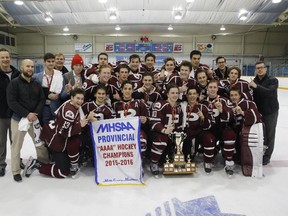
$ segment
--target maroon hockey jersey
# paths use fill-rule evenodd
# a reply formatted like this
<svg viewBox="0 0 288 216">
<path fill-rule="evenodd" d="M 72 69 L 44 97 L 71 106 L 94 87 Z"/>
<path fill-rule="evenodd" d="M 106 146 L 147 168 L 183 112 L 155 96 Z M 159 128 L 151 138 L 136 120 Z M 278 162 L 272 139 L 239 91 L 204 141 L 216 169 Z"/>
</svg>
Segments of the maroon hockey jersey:
<svg viewBox="0 0 288 216">
<path fill-rule="evenodd" d="M 131 100 L 126 102 L 124 101 L 118 101 L 113 104 L 113 109 L 117 118 L 121 118 L 139 116 L 143 116 L 148 117 L 148 111 L 147 106 L 144 102 L 143 100 L 135 99 L 131 99 Z"/>
<path fill-rule="evenodd" d="M 189 80 L 185 81 L 181 79 L 180 78 L 179 87 L 183 87 L 181 86 L 186 85 L 188 90 L 188 88 L 191 88 L 196 87 L 196 80 L 193 78 L 189 78 L 187 79 Z M 179 100 L 181 101 L 185 101 L 186 99 L 186 91 L 184 92 L 180 92 L 179 96 Z"/>
<path fill-rule="evenodd" d="M 106 104 L 97 105 L 94 100 L 93 102 L 87 102 L 82 105 L 82 109 L 85 115 L 89 115 L 90 112 L 94 110 L 94 117 L 98 120 L 110 119 L 113 118 L 113 112 L 111 108 Z"/>
<path fill-rule="evenodd" d="M 235 125 L 248 126 L 250 126 L 254 124 L 262 122 L 262 116 L 259 112 L 256 105 L 253 101 L 247 100 L 243 98 L 242 98 L 237 105 L 232 103 L 231 101 L 228 101 L 228 105 L 233 107 L 234 108 L 237 106 L 239 106 L 242 110 L 244 112 L 244 116 L 241 115 L 234 112 L 234 117 Z"/>
<path fill-rule="evenodd" d="M 203 130 L 207 130 L 210 129 L 211 125 L 211 116 L 209 115 L 209 111 L 207 107 L 205 105 L 201 104 L 198 103 L 193 106 L 187 105 L 189 104 L 185 101 L 181 102 L 181 106 L 183 114 L 183 127 L 185 132 L 188 136 L 189 137 L 194 137 L 200 132 Z M 204 118 L 203 122 L 201 119 L 198 115 L 199 110 L 203 113 L 204 117 Z"/>
<path fill-rule="evenodd" d="M 136 90 L 133 94 L 133 98 L 138 99 L 143 99 L 145 103 L 148 107 L 149 113 L 151 112 L 153 103 L 154 103 L 162 99 L 159 89 L 153 86 L 151 91 L 149 92 L 140 92 Z"/>
<path fill-rule="evenodd" d="M 85 97 L 84 95 L 85 101 L 94 101 L 95 99 L 93 92 L 99 84 L 100 83 L 94 84 L 91 80 L 87 79 L 86 79 L 83 84 L 82 87 L 83 88 L 85 92 Z M 114 99 L 113 100 L 113 95 L 116 94 L 117 91 L 116 90 L 113 86 L 109 84 L 105 84 L 105 86 L 107 89 L 107 101 L 106 101 L 109 105 L 113 103 Z"/>
<path fill-rule="evenodd" d="M 55 120 L 52 120 L 45 124 L 42 130 L 40 135 L 40 139 L 45 142 L 48 146 L 50 148 L 55 151 L 60 152 L 64 152 L 66 149 L 67 145 L 69 145 L 69 138 L 76 135 L 80 134 L 81 132 L 80 114 L 79 109 L 76 109 L 72 104 L 71 105 L 70 100 L 62 104 L 58 110 Z"/>
<path fill-rule="evenodd" d="M 88 79 L 88 77 L 92 74 L 97 74 L 98 76 L 99 72 L 99 64 L 95 63 L 97 64 L 90 64 L 86 66 L 85 65 L 84 72 L 84 78 L 87 79 Z M 113 65 L 109 63 L 107 63 L 111 66 L 112 70 L 111 72 L 112 76 L 114 74 Z"/>
<path fill-rule="evenodd" d="M 201 103 L 205 105 L 208 109 L 209 113 L 211 116 L 212 121 L 210 122 L 212 123 L 211 128 L 212 130 L 216 130 L 220 128 L 224 128 L 228 126 L 229 123 L 233 122 L 234 117 L 232 107 L 227 105 L 227 99 L 218 95 L 216 98 L 212 99 L 211 100 L 208 96 L 205 100 L 204 99 Z M 215 104 L 218 100 L 222 105 L 223 112 L 221 114 L 219 111 L 215 106 Z"/>
<path fill-rule="evenodd" d="M 168 84 L 173 83 L 177 84 L 179 87 L 181 84 L 181 80 L 179 74 L 178 76 L 178 72 L 175 72 L 170 75 L 170 76 L 165 78 L 160 85 L 161 89 L 161 95 L 165 100 L 167 97 L 166 92 L 167 86 Z"/>
<path fill-rule="evenodd" d="M 239 90 L 240 88 L 241 96 L 244 98 L 248 100 L 253 100 L 253 90 L 249 87 L 249 83 L 246 81 L 241 79 L 237 79 L 235 83 L 232 83 L 228 80 L 230 79 L 223 79 L 219 81 L 219 94 L 222 96 L 229 98 L 229 91 L 231 87 L 236 86 Z"/>
<path fill-rule="evenodd" d="M 178 105 L 176 107 L 172 107 L 169 102 L 165 100 L 161 100 L 153 104 L 152 110 L 152 114 L 150 118 L 150 121 L 151 129 L 156 132 L 160 132 L 169 125 L 174 125 L 174 131 L 182 131 L 182 125 L 183 115 L 182 110 L 180 104 L 176 104 Z"/>
</svg>

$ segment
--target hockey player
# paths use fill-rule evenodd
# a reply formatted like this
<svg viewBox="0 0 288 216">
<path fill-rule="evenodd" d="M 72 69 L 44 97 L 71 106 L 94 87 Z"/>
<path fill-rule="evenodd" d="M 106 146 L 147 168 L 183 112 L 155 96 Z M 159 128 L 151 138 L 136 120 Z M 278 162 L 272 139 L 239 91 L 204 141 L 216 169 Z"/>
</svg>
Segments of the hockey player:
<svg viewBox="0 0 288 216">
<path fill-rule="evenodd" d="M 168 145 L 172 146 L 168 135 L 175 131 L 182 131 L 182 121 L 183 115 L 180 104 L 177 102 L 179 97 L 179 87 L 174 83 L 170 83 L 172 84 L 167 85 L 167 100 L 161 100 L 153 104 L 152 113 L 150 120 L 151 128 L 154 133 L 151 154 L 151 162 L 150 169 L 153 175 L 159 175 L 159 162 L 162 155 L 164 151 Z"/>
<path fill-rule="evenodd" d="M 240 79 L 241 75 L 241 72 L 240 68 L 236 67 L 230 67 L 228 70 L 228 78 L 219 81 L 219 94 L 224 97 L 229 98 L 229 91 L 231 87 L 236 86 L 240 91 L 243 99 L 244 98 L 249 100 L 253 100 L 253 90 L 249 87 L 249 83 L 246 81 L 242 79 Z"/>
<path fill-rule="evenodd" d="M 102 84 L 100 84 L 96 87 L 94 96 L 96 97 L 95 101 L 87 102 L 82 105 L 82 109 L 84 113 L 85 116 L 90 116 L 88 117 L 91 121 L 98 120 L 96 121 L 113 118 L 114 114 L 114 113 L 111 107 L 106 104 L 107 91 L 106 87 Z M 94 156 L 92 143 L 91 138 L 90 130 L 88 126 L 86 126 L 82 132 L 82 141 L 80 159 L 80 164 L 87 164 L 88 160 L 93 162 Z"/>
<path fill-rule="evenodd" d="M 99 54 L 98 55 L 98 63 L 93 64 L 89 64 L 89 65 L 85 67 L 84 76 L 85 79 L 89 79 L 92 77 L 90 76 L 94 74 L 98 75 L 99 74 L 99 70 L 102 65 L 110 65 L 112 69 L 112 65 L 108 63 L 108 54 L 103 52 Z M 113 72 L 112 70 L 111 73 Z"/>
<path fill-rule="evenodd" d="M 244 139 L 240 140 L 240 135 L 244 127 L 249 128 L 248 131 L 252 125 L 263 122 L 262 121 L 262 117 L 257 108 L 255 103 L 254 102 L 241 97 L 241 93 L 240 89 L 235 86 L 230 89 L 230 98 L 231 104 L 228 104 L 233 107 L 234 115 L 234 123 L 233 128 L 237 135 L 236 150 L 236 155 L 234 155 L 234 158 L 239 161 L 241 157 L 241 152 L 243 151 L 245 152 L 242 155 L 246 166 L 248 161 L 248 163 L 250 163 L 251 168 L 253 165 L 253 160 L 256 160 L 256 158 L 253 159 L 253 154 L 250 158 L 251 153 L 247 145 L 245 147 L 243 143 Z M 260 153 L 261 156 L 263 151 L 263 149 L 263 147 Z M 242 147 L 242 151 L 241 150 Z"/>
<path fill-rule="evenodd" d="M 166 89 L 168 84 L 173 83 L 177 84 L 179 86 L 181 83 L 178 71 L 175 71 L 175 59 L 171 57 L 167 57 L 164 61 L 164 67 L 159 74 L 159 78 L 158 83 L 160 82 L 162 84 L 158 85 L 161 87 L 161 95 L 163 99 L 167 99 Z"/>
<path fill-rule="evenodd" d="M 204 133 L 202 137 L 201 142 L 204 148 L 204 168 L 206 173 L 211 173 L 212 169 L 212 164 L 214 159 L 216 148 L 216 144 L 218 140 L 221 145 L 223 141 L 222 153 L 225 159 L 225 170 L 228 175 L 233 175 L 234 164 L 233 159 L 233 154 L 235 147 L 236 134 L 230 126 L 229 123 L 233 122 L 233 113 L 232 108 L 227 106 L 227 100 L 217 94 L 218 90 L 218 83 L 216 80 L 212 80 L 208 83 L 207 90 L 207 97 L 202 103 L 208 107 L 210 114 L 213 118 L 212 121 L 212 125 L 210 129 Z"/>
<path fill-rule="evenodd" d="M 180 101 L 185 101 L 186 99 L 186 93 L 188 88 L 192 88 L 192 87 L 196 86 L 196 81 L 194 78 L 190 78 L 189 75 L 192 69 L 192 66 L 190 62 L 186 61 L 182 61 L 179 68 L 180 69 L 179 74 L 180 77 L 179 88 L 180 93 L 179 96 Z"/>
<path fill-rule="evenodd" d="M 129 80 L 134 83 L 141 82 L 142 76 L 146 71 L 141 65 L 141 63 L 139 55 L 135 54 L 132 54 L 129 58 L 129 66 L 130 70 L 129 74 L 128 79 Z"/>
<path fill-rule="evenodd" d="M 187 91 L 186 98 L 187 96 L 187 101 L 185 101 L 181 102 L 181 106 L 183 114 L 183 124 L 184 132 L 185 132 L 187 136 L 183 143 L 183 152 L 186 158 L 189 155 L 191 159 L 194 157 L 198 148 L 198 142 L 196 142 L 196 138 L 198 141 L 202 133 L 202 130 L 208 130 L 211 126 L 211 119 L 209 114 L 208 116 L 208 108 L 204 105 L 200 103 L 198 103 L 199 93 L 196 88 L 197 87 L 190 87 Z"/>
<path fill-rule="evenodd" d="M 210 79 L 214 78 L 216 76 L 214 72 L 210 69 L 208 65 L 200 63 L 200 61 L 202 54 L 199 50 L 192 50 L 190 54 L 190 60 L 192 65 L 192 69 L 190 73 L 189 77 L 194 78 L 195 76 L 196 71 L 200 69 L 205 71 L 207 74 L 207 75 L 209 78 Z"/>
<path fill-rule="evenodd" d="M 141 121 L 141 131 L 140 135 L 141 151 L 143 157 L 147 147 L 147 137 L 145 131 L 145 127 L 147 127 L 148 121 L 148 111 L 147 106 L 144 102 L 144 101 L 139 99 L 135 99 L 132 97 L 133 89 L 133 83 L 128 80 L 123 82 L 121 87 L 122 93 L 122 100 L 120 101 L 115 102 L 112 106 L 116 116 L 116 118 L 120 118 L 131 117 L 139 116 Z"/>
<path fill-rule="evenodd" d="M 150 73 L 144 73 L 142 79 L 142 83 L 143 83 L 142 87 L 138 88 L 133 94 L 133 98 L 138 99 L 143 99 L 146 104 L 148 105 L 149 113 L 151 113 L 152 105 L 155 102 L 161 99 L 162 99 L 160 92 L 160 90 L 153 85 L 154 80 L 153 79 L 153 75 Z"/>
<path fill-rule="evenodd" d="M 112 76 L 109 81 L 109 84 L 113 86 L 113 87 L 116 91 L 117 92 L 113 95 L 113 99 L 118 101 L 121 100 L 121 94 L 122 96 L 121 87 L 122 83 L 126 80 L 128 80 L 129 73 L 130 69 L 128 65 L 126 64 L 121 64 L 118 66 L 118 70 L 117 77 L 116 76 Z M 141 82 L 139 81 L 134 83 L 134 90 L 140 87 L 141 86 Z"/>
<path fill-rule="evenodd" d="M 85 101 L 93 101 L 95 100 L 93 92 L 95 91 L 94 88 L 96 88 L 98 84 L 103 84 L 106 86 L 107 90 L 107 100 L 106 102 L 110 105 L 113 103 L 114 99 L 114 94 L 116 94 L 117 93 L 115 88 L 111 85 L 108 83 L 111 77 L 111 73 L 112 69 L 111 66 L 107 65 L 101 65 L 99 69 L 99 77 L 96 75 L 93 76 L 92 79 L 86 79 L 83 84 L 82 87 L 85 91 Z"/>
<path fill-rule="evenodd" d="M 110 106 L 109 107 L 106 103 L 107 90 L 105 86 L 106 85 L 100 84 L 96 87 L 94 96 L 96 97 L 95 101 L 83 103 L 82 109 L 85 115 L 89 115 L 92 110 L 93 113 L 93 120 L 98 120 L 109 119 L 113 117 L 113 112 Z"/>
<path fill-rule="evenodd" d="M 156 71 L 156 69 L 154 67 L 156 59 L 156 56 L 152 53 L 147 53 L 144 58 L 145 64 L 142 64 L 142 67 L 145 68 L 146 71 L 150 73 L 152 73 Z"/>
<path fill-rule="evenodd" d="M 40 164 L 36 159 L 30 158 L 26 165 L 24 173 L 26 177 L 29 177 L 35 169 L 39 169 L 39 172 L 46 175 L 57 178 L 64 178 L 71 174 L 74 178 L 79 172 L 79 168 L 78 164 L 80 147 L 81 141 L 81 132 L 82 128 L 86 126 L 88 122 L 89 118 L 84 118 L 81 120 L 80 116 L 81 110 L 80 108 L 84 101 L 84 92 L 81 88 L 77 88 L 71 91 L 71 100 L 68 101 L 61 105 L 57 112 L 55 120 L 51 120 L 49 123 L 45 124 L 41 133 L 40 138 L 48 147 L 53 158 L 54 162 L 53 164 Z"/>
<path fill-rule="evenodd" d="M 199 99 L 200 102 L 204 100 L 205 98 L 206 100 L 207 94 L 207 87 L 209 82 L 207 74 L 204 70 L 198 69 L 200 70 L 197 70 L 195 74 L 196 86 L 198 92 L 200 92 Z"/>
</svg>

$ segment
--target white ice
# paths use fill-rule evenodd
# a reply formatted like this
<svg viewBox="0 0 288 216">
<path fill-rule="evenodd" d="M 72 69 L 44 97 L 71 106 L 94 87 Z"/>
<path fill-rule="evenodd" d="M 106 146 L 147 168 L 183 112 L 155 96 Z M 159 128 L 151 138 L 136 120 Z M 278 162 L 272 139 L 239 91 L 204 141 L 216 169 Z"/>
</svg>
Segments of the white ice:
<svg viewBox="0 0 288 216">
<path fill-rule="evenodd" d="M 8 145 L 6 176 L 0 178 L 0 216 L 17 216 L 22 215 L 29 216 L 86 216 L 90 215 L 109 216 L 115 215 L 124 216 L 152 215 L 165 215 L 164 202 L 169 202 L 171 210 L 173 209 L 171 201 L 174 197 L 183 202 L 209 196 L 214 196 L 222 213 L 231 213 L 252 216 L 288 216 L 287 198 L 288 194 L 288 153 L 287 136 L 288 102 L 288 90 L 279 90 L 280 111 L 278 120 L 276 144 L 271 163 L 263 168 L 265 177 L 258 179 L 243 176 L 239 167 L 236 169 L 236 173 L 232 178 L 228 178 L 220 164 L 212 175 L 208 176 L 204 173 L 202 164 L 197 164 L 197 174 L 186 176 L 166 176 L 155 180 L 146 166 L 144 179 L 146 184 L 142 186 L 96 186 L 94 179 L 94 172 L 92 168 L 82 169 L 79 179 L 55 179 L 40 175 L 37 171 L 32 174 L 30 178 L 23 177 L 23 181 L 19 183 L 14 181 L 10 168 L 10 150 Z M 36 156 L 30 137 L 26 135 L 21 155 L 26 161 L 30 155 Z M 161 214 L 155 212 L 156 207 L 160 207 Z M 171 215 L 176 215 L 172 210 Z"/>
</svg>

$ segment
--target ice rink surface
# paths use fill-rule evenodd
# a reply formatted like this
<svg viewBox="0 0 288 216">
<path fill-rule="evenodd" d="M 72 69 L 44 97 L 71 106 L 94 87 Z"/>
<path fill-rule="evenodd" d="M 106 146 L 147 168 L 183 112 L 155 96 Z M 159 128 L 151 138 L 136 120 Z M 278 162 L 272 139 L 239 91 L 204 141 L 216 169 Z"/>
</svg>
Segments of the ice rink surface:
<svg viewBox="0 0 288 216">
<path fill-rule="evenodd" d="M 7 216 L 82 216 L 148 216 L 199 215 L 227 215 L 268 216 L 288 216 L 287 202 L 288 192 L 288 147 L 287 142 L 288 120 L 288 91 L 279 89 L 279 95 L 280 109 L 278 121 L 275 148 L 270 164 L 264 167 L 264 177 L 260 179 L 243 176 L 240 167 L 236 167 L 236 172 L 232 178 L 228 178 L 224 171 L 221 160 L 217 163 L 212 175 L 207 176 L 204 172 L 202 163 L 197 164 L 197 174 L 185 176 L 163 176 L 156 180 L 151 174 L 147 166 L 145 166 L 144 186 L 97 186 L 94 180 L 94 171 L 92 167 L 83 168 L 78 179 L 55 179 L 42 176 L 36 171 L 28 178 L 24 177 L 21 183 L 14 182 L 10 167 L 10 149 L 8 147 L 6 175 L 0 178 L 0 216 Z M 36 156 L 32 141 L 27 134 L 21 154 L 25 161 L 31 156 Z"/>
</svg>

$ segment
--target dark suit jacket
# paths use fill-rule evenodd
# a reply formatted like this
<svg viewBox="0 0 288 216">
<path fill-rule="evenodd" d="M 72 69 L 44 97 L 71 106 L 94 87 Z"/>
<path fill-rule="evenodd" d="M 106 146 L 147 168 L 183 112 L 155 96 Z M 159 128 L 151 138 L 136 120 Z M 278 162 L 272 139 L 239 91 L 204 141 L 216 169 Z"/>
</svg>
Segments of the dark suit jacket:
<svg viewBox="0 0 288 216">
<path fill-rule="evenodd" d="M 65 92 L 65 85 L 70 81 L 72 86 L 75 85 L 75 81 L 73 73 L 73 71 L 70 71 L 64 74 L 63 75 L 64 82 L 63 87 L 64 85 L 64 90 L 62 92 L 60 96 L 62 101 L 64 102 L 65 101 L 69 99 L 70 99 L 70 94 L 67 94 L 66 90 Z M 85 79 L 84 78 L 84 69 L 81 73 L 81 77 L 82 83 L 83 83 Z"/>
</svg>

